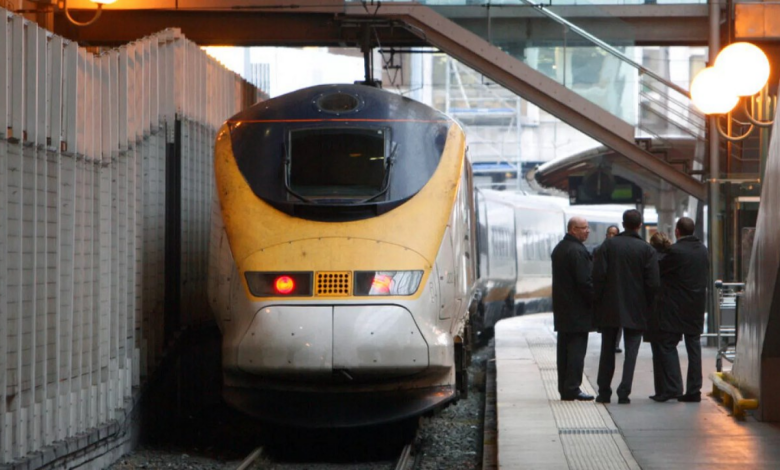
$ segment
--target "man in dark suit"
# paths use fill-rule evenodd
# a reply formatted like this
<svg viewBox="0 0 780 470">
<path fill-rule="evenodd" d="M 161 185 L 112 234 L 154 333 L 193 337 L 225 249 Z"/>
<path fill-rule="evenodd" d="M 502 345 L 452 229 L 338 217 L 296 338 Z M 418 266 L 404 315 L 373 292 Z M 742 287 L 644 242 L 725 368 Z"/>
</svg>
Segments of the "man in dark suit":
<svg viewBox="0 0 780 470">
<path fill-rule="evenodd" d="M 656 401 L 661 402 L 674 398 L 684 402 L 700 402 L 702 382 L 701 343 L 701 335 L 703 331 L 707 288 L 709 273 L 709 261 L 707 249 L 699 239 L 693 235 L 695 227 L 693 220 L 683 216 L 677 222 L 675 232 L 678 241 L 670 247 L 666 255 L 660 262 L 661 279 L 663 296 L 658 310 L 660 335 L 658 345 L 660 351 L 664 382 L 664 389 L 670 392 L 651 397 Z M 682 391 L 682 377 L 677 348 L 681 335 L 684 336 L 688 359 L 688 367 L 686 385 L 687 393 L 681 396 L 676 391 Z"/>
<path fill-rule="evenodd" d="M 557 333 L 557 354 L 558 388 L 562 400 L 593 400 L 593 396 L 585 393 L 580 389 L 584 368 L 584 360 L 587 348 L 588 334 L 592 327 L 592 314 L 591 307 L 592 289 L 591 274 L 592 266 L 591 257 L 583 243 L 589 235 L 588 221 L 580 217 L 574 217 L 569 220 L 565 237 L 552 251 L 552 276 L 554 328 Z"/>
<path fill-rule="evenodd" d="M 595 323 L 602 331 L 602 341 L 597 382 L 599 390 L 596 401 L 600 403 L 609 403 L 612 395 L 611 383 L 615 367 L 615 344 L 618 328 L 623 328 L 624 336 L 625 357 L 621 382 L 617 390 L 618 404 L 629 404 L 635 366 L 641 339 L 642 331 L 646 329 L 646 315 L 651 308 L 659 286 L 659 269 L 655 250 L 638 234 L 642 224 L 642 215 L 636 210 L 629 210 L 623 213 L 623 232 L 603 243 L 593 267 L 594 301 L 599 307 Z"/>
</svg>

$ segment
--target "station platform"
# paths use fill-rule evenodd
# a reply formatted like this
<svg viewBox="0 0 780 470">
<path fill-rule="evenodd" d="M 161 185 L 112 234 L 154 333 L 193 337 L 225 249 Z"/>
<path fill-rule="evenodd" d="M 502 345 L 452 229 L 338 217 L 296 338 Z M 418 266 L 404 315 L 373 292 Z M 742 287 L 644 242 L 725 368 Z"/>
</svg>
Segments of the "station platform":
<svg viewBox="0 0 780 470">
<path fill-rule="evenodd" d="M 498 445 L 498 467 L 504 469 L 731 469 L 739 467 L 753 469 L 780 469 L 780 423 L 762 423 L 749 416 L 743 422 L 732 418 L 729 410 L 707 395 L 713 386 L 707 376 L 715 370 L 715 348 L 702 348 L 704 382 L 701 403 L 683 403 L 675 401 L 657 403 L 648 398 L 654 393 L 650 344 L 642 343 L 638 358 L 630 404 L 619 405 L 613 392 L 612 404 L 600 404 L 593 402 L 561 401 L 557 390 L 556 343 L 552 313 L 541 313 L 503 320 L 495 327 L 496 382 L 497 392 L 496 402 Z M 582 390 L 594 395 L 600 350 L 600 333 L 590 333 Z M 617 388 L 622 372 L 623 354 L 617 354 L 613 391 Z M 687 368 L 685 348 L 681 343 L 679 351 L 684 379 Z"/>
</svg>

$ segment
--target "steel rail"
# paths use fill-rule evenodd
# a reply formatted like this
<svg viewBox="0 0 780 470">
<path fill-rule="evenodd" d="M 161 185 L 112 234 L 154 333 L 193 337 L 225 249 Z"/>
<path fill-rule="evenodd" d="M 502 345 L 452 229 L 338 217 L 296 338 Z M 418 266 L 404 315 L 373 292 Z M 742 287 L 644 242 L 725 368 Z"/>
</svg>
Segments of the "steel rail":
<svg viewBox="0 0 780 470">
<path fill-rule="evenodd" d="M 413 441 L 406 445 L 405 445 L 403 449 L 395 467 L 394 466 L 395 470 L 407 470 L 407 468 L 411 459 L 411 453 L 413 445 Z"/>
<path fill-rule="evenodd" d="M 237 468 L 236 470 L 247 470 L 253 462 L 259 458 L 262 453 L 263 449 L 262 447 L 258 447 L 251 452 L 242 462 Z"/>
</svg>

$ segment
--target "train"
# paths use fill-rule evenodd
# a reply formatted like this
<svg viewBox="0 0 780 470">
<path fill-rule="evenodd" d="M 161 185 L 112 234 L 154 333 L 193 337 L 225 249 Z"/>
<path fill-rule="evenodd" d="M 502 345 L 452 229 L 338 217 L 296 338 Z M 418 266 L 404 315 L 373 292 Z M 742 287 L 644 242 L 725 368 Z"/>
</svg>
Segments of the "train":
<svg viewBox="0 0 780 470">
<path fill-rule="evenodd" d="M 208 285 L 209 304 L 222 334 L 222 397 L 231 407 L 267 422 L 299 427 L 358 427 L 404 420 L 449 403 L 468 392 L 468 367 L 475 338 L 486 337 L 499 320 L 518 313 L 518 306 L 550 294 L 550 253 L 565 231 L 566 213 L 561 199 L 475 189 L 464 129 L 448 115 L 406 97 L 365 85 L 323 85 L 303 89 L 259 103 L 227 120 L 217 134 L 214 153 L 215 192 L 211 222 Z"/>
<path fill-rule="evenodd" d="M 232 407 L 269 422 L 306 427 L 342 427 L 365 426 L 416 416 L 452 400 L 467 389 L 469 311 L 476 275 L 476 231 L 472 174 L 463 129 L 449 117 L 416 101 L 377 88 L 360 85 L 322 85 L 301 90 L 259 103 L 229 119 L 218 132 L 215 144 L 214 170 L 216 186 L 210 245 L 209 300 L 222 334 L 223 399 Z"/>
</svg>

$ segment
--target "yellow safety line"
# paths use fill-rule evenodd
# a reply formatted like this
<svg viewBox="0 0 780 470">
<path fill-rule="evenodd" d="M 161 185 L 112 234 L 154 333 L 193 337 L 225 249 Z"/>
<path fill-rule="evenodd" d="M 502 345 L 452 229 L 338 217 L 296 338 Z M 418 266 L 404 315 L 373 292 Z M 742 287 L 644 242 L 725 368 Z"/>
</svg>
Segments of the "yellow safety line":
<svg viewBox="0 0 780 470">
<path fill-rule="evenodd" d="M 726 373 L 714 372 L 709 375 L 713 385 L 713 387 L 711 395 L 722 400 L 724 406 L 731 406 L 733 415 L 736 419 L 744 419 L 744 415 L 745 410 L 757 409 L 759 403 L 757 399 L 749 399 L 743 398 L 742 394 L 737 386 L 728 382 L 735 382 L 735 379 Z"/>
</svg>

